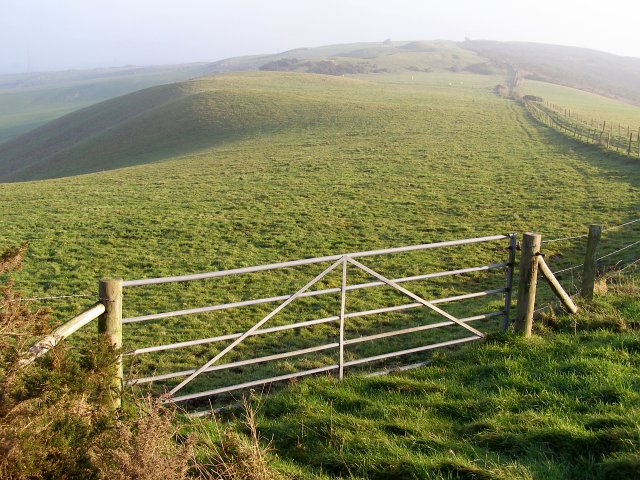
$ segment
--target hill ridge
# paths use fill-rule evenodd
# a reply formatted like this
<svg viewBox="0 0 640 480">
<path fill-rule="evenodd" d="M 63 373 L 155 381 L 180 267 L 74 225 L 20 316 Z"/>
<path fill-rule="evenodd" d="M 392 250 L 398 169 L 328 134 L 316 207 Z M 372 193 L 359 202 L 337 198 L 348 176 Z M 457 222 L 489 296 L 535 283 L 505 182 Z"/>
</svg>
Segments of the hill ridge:
<svg viewBox="0 0 640 480">
<path fill-rule="evenodd" d="M 51 178 L 105 170 L 154 161 L 190 152 L 253 135 L 265 135 L 288 129 L 302 128 L 324 123 L 342 124 L 363 114 L 358 108 L 349 108 L 353 103 L 342 90 L 369 85 L 360 80 L 291 73 L 270 72 L 266 73 L 232 74 L 207 77 L 169 85 L 153 87 L 101 103 L 67 115 L 33 131 L 0 145 L 0 181 L 18 181 Z M 334 95 L 338 95 L 342 101 L 336 104 Z M 377 109 L 384 110 L 384 105 L 376 105 Z M 277 84 L 269 89 L 269 81 Z"/>
</svg>

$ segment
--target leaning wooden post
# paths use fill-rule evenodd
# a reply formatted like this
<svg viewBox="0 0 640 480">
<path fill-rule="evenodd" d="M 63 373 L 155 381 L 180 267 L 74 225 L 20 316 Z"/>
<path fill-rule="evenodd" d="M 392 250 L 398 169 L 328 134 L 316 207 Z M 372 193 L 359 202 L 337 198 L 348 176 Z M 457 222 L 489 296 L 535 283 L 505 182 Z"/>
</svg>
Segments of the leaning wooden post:
<svg viewBox="0 0 640 480">
<path fill-rule="evenodd" d="M 596 259 L 597 249 L 600 239 L 602 231 L 602 227 L 599 225 L 590 225 L 589 230 L 586 253 L 583 269 L 583 275 L 580 296 L 590 301 L 593 297 L 596 269 Z"/>
<path fill-rule="evenodd" d="M 568 311 L 573 314 L 577 313 L 578 309 L 570 297 L 562 287 L 546 263 L 542 254 L 540 255 L 538 264 L 540 271 L 549 283 L 550 286 L 555 295 L 559 298 Z"/>
<path fill-rule="evenodd" d="M 518 293 L 517 302 L 517 313 L 515 325 L 515 331 L 519 333 L 523 333 L 526 338 L 531 337 L 533 319 L 533 315 L 535 304 L 538 267 L 538 262 L 541 244 L 541 234 L 533 233 L 528 232 L 523 235 L 520 264 Z"/>
<path fill-rule="evenodd" d="M 98 318 L 98 328 L 99 334 L 106 335 L 107 340 L 115 349 L 120 350 L 122 347 L 122 302 L 123 278 L 105 278 L 100 280 L 99 285 L 99 297 L 100 301 L 105 307 L 105 312 Z M 111 383 L 111 390 L 109 398 L 109 405 L 114 409 L 120 409 L 123 385 L 123 374 L 122 355 L 117 356 L 116 373 Z"/>
</svg>

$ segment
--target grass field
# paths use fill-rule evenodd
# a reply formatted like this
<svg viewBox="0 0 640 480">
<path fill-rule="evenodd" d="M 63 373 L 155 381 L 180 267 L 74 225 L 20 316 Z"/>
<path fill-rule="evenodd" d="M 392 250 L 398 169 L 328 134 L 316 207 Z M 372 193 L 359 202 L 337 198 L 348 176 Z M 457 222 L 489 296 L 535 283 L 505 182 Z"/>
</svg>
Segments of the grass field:
<svg viewBox="0 0 640 480">
<path fill-rule="evenodd" d="M 616 224 L 637 217 L 640 179 L 637 163 L 582 145 L 531 121 L 518 104 L 493 96 L 492 89 L 502 78 L 483 75 L 445 73 L 377 76 L 375 81 L 296 74 L 262 72 L 212 77 L 145 92 L 180 91 L 165 104 L 127 120 L 134 137 L 110 124 L 139 98 L 111 101 L 101 113 L 105 129 L 68 148 L 77 168 L 145 164 L 74 177 L 1 185 L 0 200 L 5 207 L 0 232 L 0 244 L 31 242 L 25 269 L 16 280 L 27 297 L 93 293 L 100 276 L 117 275 L 130 279 L 200 272 L 330 254 L 529 230 L 540 230 L 546 238 L 582 234 L 589 223 Z M 290 294 L 321 270 L 301 267 L 278 275 L 256 274 L 234 283 L 224 280 L 131 289 L 125 293 L 125 317 L 265 296 Z M 127 325 L 125 332 L 126 349 L 238 332 L 250 327 L 268 310 L 259 307 Z M 383 274 L 395 277 L 505 261 L 504 245 L 441 251 L 369 263 Z M 336 337 L 335 326 L 320 326 L 300 333 L 250 341 L 227 360 L 239 359 L 248 352 L 274 353 L 288 347 L 305 348 Z M 432 299 L 504 286 L 503 272 L 492 275 L 472 275 L 415 285 L 415 291 Z M 144 356 L 136 370 L 160 373 L 198 366 L 222 347 L 204 346 Z M 420 312 L 410 315 L 388 315 L 350 324 L 349 336 L 432 321 L 438 317 Z M 337 314 L 335 298 L 322 302 L 304 302 L 274 321 L 304 320 Z M 552 244 L 546 249 L 554 269 L 580 263 L 585 246 L 577 243 Z M 459 316 L 500 310 L 503 300 L 499 295 L 482 301 L 451 304 L 446 309 Z M 317 354 L 294 363 L 284 362 L 252 374 L 283 374 L 300 367 L 311 368 L 334 360 L 334 356 Z M 352 303 L 375 309 L 401 300 L 388 290 L 378 289 Z M 612 251 L 637 238 L 637 226 L 607 235 L 603 251 Z M 65 299 L 52 304 L 58 322 L 91 300 Z M 240 369 L 227 378 L 209 374 L 196 389 L 250 376 Z M 399 345 L 389 342 L 350 352 L 355 356 L 378 353 Z M 609 260 L 627 262 L 637 257 L 637 250 L 629 250 Z M 496 330 L 499 318 L 480 326 L 484 330 Z M 412 338 L 417 343 L 442 337 L 425 335 Z"/>
<path fill-rule="evenodd" d="M 480 346 L 442 351 L 429 366 L 408 372 L 381 377 L 353 377 L 343 382 L 328 377 L 306 381 L 264 400 L 256 393 L 253 404 L 258 406 L 258 427 L 265 443 L 271 441 L 274 451 L 273 464 L 293 478 L 446 479 L 632 479 L 640 475 L 640 410 L 640 353 L 637 330 L 640 307 L 636 274 L 634 281 L 620 283 L 575 318 L 550 316 L 536 322 L 536 328 L 542 335 L 526 341 L 521 338 L 496 336 Z"/>
<path fill-rule="evenodd" d="M 389 50 L 388 67 L 393 73 L 336 77 L 290 72 L 250 72 L 219 75 L 145 90 L 82 110 L 41 128 L 26 141 L 0 144 L 3 180 L 42 180 L 0 184 L 0 246 L 30 242 L 24 269 L 14 277 L 25 297 L 87 294 L 35 303 L 53 308 L 53 324 L 59 324 L 95 301 L 99 277 L 147 278 L 218 270 L 318 256 L 512 232 L 539 231 L 545 240 L 583 235 L 591 222 L 610 227 L 640 217 L 640 171 L 638 161 L 578 142 L 535 121 L 519 103 L 496 96 L 492 90 L 504 77 L 448 71 L 450 61 L 472 66 L 477 60 L 470 52 L 438 51 L 435 44 L 393 44 L 389 46 L 326 48 L 312 51 L 318 62 L 332 56 L 362 60 Z M 615 478 L 631 478 L 638 473 L 638 296 L 636 272 L 634 282 L 610 286 L 610 293 L 576 318 L 546 316 L 531 343 L 499 334 L 499 316 L 472 324 L 491 337 L 481 345 L 412 356 L 407 361 L 431 360 L 429 367 L 375 379 L 354 374 L 367 369 L 351 368 L 344 383 L 328 377 L 301 381 L 265 399 L 258 416 L 259 432 L 276 447 L 275 466 L 295 478 Z M 318 265 L 213 280 L 127 288 L 124 297 L 124 317 L 293 293 L 327 266 Z M 128 324 L 124 331 L 124 350 L 246 331 L 276 304 Z M 503 262 L 508 257 L 504 242 L 364 259 L 364 263 L 390 278 Z M 180 394 L 337 363 L 335 349 L 259 366 L 203 375 Z M 336 322 L 247 340 L 223 360 L 234 361 L 337 341 Z M 582 92 L 527 81 L 524 91 L 608 120 L 633 122 L 638 109 Z M 125 358 L 129 375 L 143 376 L 199 367 L 227 344 L 214 343 Z M 411 291 L 430 299 L 504 287 L 503 270 L 411 282 Z M 424 308 L 398 313 L 349 319 L 345 337 L 349 338 L 442 321 Z M 469 335 L 458 326 L 353 346 L 347 349 L 347 360 Z M 639 246 L 613 253 L 639 239 L 639 222 L 604 233 L 599 255 L 614 254 L 600 265 L 619 268 L 639 259 Z M 339 313 L 339 295 L 297 301 L 265 326 L 322 318 Z M 544 244 L 543 250 L 553 271 L 582 263 L 586 240 L 580 238 Z M 348 294 L 347 312 L 402 304 L 407 299 L 383 286 Z M 440 305 L 459 318 L 503 309 L 503 294 Z M 573 270 L 559 277 L 572 294 L 580 283 Z M 415 52 L 433 56 L 423 66 L 438 66 L 429 72 L 406 68 L 424 57 Z M 339 269 L 326 277 L 316 288 L 339 286 Z M 79 344 L 96 333 L 90 325 L 70 340 Z M 349 269 L 349 284 L 370 281 L 370 277 Z M 540 283 L 539 305 L 552 300 L 548 287 Z M 157 394 L 181 379 L 173 379 L 153 389 Z M 395 363 L 370 365 L 373 370 Z"/>
</svg>

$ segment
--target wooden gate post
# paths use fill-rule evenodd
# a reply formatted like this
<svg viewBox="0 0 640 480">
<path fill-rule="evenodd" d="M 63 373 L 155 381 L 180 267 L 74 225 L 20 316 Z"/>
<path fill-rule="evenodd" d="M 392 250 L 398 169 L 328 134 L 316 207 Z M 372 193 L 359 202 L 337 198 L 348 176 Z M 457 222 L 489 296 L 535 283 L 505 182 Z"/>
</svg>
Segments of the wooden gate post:
<svg viewBox="0 0 640 480">
<path fill-rule="evenodd" d="M 517 315 L 515 325 L 515 331 L 523 334 L 527 338 L 531 337 L 533 318 L 533 314 L 535 305 L 537 278 L 539 253 L 541 244 L 541 234 L 527 232 L 523 236 L 521 252 L 517 305 Z"/>
<path fill-rule="evenodd" d="M 123 278 L 102 278 L 99 283 L 99 297 L 100 301 L 105 307 L 105 312 L 98 318 L 98 328 L 99 334 L 106 335 L 108 341 L 115 349 L 120 350 L 122 347 L 122 302 Z M 116 373 L 111 383 L 111 389 L 109 401 L 111 408 L 116 409 L 120 409 L 123 385 L 123 375 L 122 354 L 117 357 Z"/>
<path fill-rule="evenodd" d="M 583 275 L 580 295 L 585 299 L 592 300 L 594 288 L 596 269 L 596 259 L 597 249 L 600 239 L 602 231 L 602 227 L 599 225 L 590 225 L 588 237 L 587 246 L 583 269 Z"/>
</svg>

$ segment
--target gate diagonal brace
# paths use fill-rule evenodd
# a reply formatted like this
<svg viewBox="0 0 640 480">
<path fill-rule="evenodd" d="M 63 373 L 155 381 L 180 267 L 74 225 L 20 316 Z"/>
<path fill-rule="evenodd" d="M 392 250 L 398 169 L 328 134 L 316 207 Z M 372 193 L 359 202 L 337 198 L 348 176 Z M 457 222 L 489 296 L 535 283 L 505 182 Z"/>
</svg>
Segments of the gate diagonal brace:
<svg viewBox="0 0 640 480">
<path fill-rule="evenodd" d="M 453 322 L 470 331 L 482 339 L 486 336 L 483 333 L 470 326 L 424 299 L 406 289 L 389 279 L 369 268 L 357 261 L 349 257 L 345 257 L 347 261 L 355 266 L 408 296 L 416 301 L 429 308 Z"/>
<path fill-rule="evenodd" d="M 213 364 L 219 360 L 251 334 L 283 309 L 326 275 L 344 262 L 344 258 L 342 257 L 334 263 L 283 302 L 270 313 L 239 337 L 233 342 L 184 380 L 170 391 L 168 395 L 172 396 L 189 383 Z"/>
</svg>

